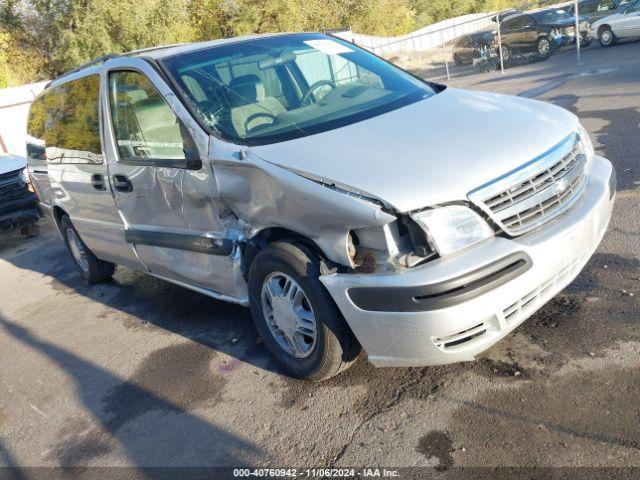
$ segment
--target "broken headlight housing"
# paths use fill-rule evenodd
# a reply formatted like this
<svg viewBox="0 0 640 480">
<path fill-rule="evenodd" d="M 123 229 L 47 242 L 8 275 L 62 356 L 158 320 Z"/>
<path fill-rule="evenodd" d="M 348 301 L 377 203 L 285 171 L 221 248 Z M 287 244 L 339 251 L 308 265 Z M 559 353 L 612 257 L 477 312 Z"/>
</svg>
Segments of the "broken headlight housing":
<svg viewBox="0 0 640 480">
<path fill-rule="evenodd" d="M 411 214 L 412 219 L 425 231 L 428 240 L 433 249 L 442 257 L 456 252 L 494 236 L 494 231 L 484 219 L 474 211 L 464 205 L 450 205 L 421 211 Z"/>
</svg>

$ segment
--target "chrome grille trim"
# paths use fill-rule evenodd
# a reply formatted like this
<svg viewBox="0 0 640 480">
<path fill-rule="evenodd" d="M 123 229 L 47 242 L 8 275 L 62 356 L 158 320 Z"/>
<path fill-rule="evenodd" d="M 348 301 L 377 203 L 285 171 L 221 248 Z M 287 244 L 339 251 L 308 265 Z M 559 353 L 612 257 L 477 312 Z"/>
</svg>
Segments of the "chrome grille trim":
<svg viewBox="0 0 640 480">
<path fill-rule="evenodd" d="M 586 158 L 579 134 L 572 134 L 543 155 L 515 170 L 476 189 L 468 194 L 468 199 L 480 208 L 507 234 L 515 236 L 525 233 L 545 223 L 566 210 L 578 199 L 586 184 Z"/>
</svg>

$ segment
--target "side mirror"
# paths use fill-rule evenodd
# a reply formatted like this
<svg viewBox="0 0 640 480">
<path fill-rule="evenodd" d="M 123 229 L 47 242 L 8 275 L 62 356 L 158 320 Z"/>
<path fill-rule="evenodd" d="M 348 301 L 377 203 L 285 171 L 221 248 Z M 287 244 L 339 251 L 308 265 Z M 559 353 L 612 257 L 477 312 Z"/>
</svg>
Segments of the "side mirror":
<svg viewBox="0 0 640 480">
<path fill-rule="evenodd" d="M 185 161 L 185 165 L 187 170 L 199 170 L 201 169 L 203 164 L 202 163 L 201 159 L 197 158 L 199 159 L 188 159 Z"/>
</svg>

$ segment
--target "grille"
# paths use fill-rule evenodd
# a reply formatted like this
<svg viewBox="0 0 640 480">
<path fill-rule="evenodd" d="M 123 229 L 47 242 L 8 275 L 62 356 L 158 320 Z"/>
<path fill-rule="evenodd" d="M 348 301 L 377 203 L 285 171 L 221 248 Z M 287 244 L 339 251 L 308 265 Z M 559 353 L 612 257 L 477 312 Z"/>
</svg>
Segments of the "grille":
<svg viewBox="0 0 640 480">
<path fill-rule="evenodd" d="M 0 214 L 5 214 L 21 208 L 24 206 L 25 201 L 31 201 L 34 196 L 28 189 L 26 185 L 20 178 L 20 170 L 0 175 Z"/>
<path fill-rule="evenodd" d="M 480 336 L 486 333 L 486 328 L 483 323 L 481 323 L 473 327 L 451 335 L 441 337 L 434 339 L 434 343 L 438 348 L 445 349 L 460 345 Z"/>
<path fill-rule="evenodd" d="M 513 324 L 522 318 L 530 315 L 546 301 L 548 297 L 565 284 L 571 277 L 577 273 L 579 269 L 588 258 L 588 254 L 584 253 L 563 268 L 555 275 L 508 307 L 503 312 L 504 317 L 507 324 Z"/>
<path fill-rule="evenodd" d="M 517 170 L 470 193 L 468 198 L 485 211 L 502 230 L 513 236 L 525 233 L 548 221 L 564 211 L 578 198 L 586 182 L 586 156 L 578 135 L 572 135 L 547 153 Z"/>
</svg>

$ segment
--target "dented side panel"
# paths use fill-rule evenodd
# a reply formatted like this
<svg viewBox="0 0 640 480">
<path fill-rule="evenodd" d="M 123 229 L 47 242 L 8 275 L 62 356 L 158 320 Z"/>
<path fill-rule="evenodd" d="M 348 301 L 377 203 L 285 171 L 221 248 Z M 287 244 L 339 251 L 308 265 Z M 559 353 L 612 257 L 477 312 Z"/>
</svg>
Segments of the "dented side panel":
<svg viewBox="0 0 640 480">
<path fill-rule="evenodd" d="M 375 203 L 334 190 L 282 168 L 264 161 L 247 151 L 240 156 L 233 146 L 216 142 L 217 149 L 213 152 L 215 177 L 220 197 L 230 209 L 246 226 L 246 235 L 250 237 L 267 228 L 277 227 L 287 229 L 313 240 L 322 250 L 328 259 L 346 266 L 354 266 L 348 247 L 348 237 L 351 230 L 367 227 L 384 225 L 394 221 L 395 217 L 385 212 Z"/>
</svg>

